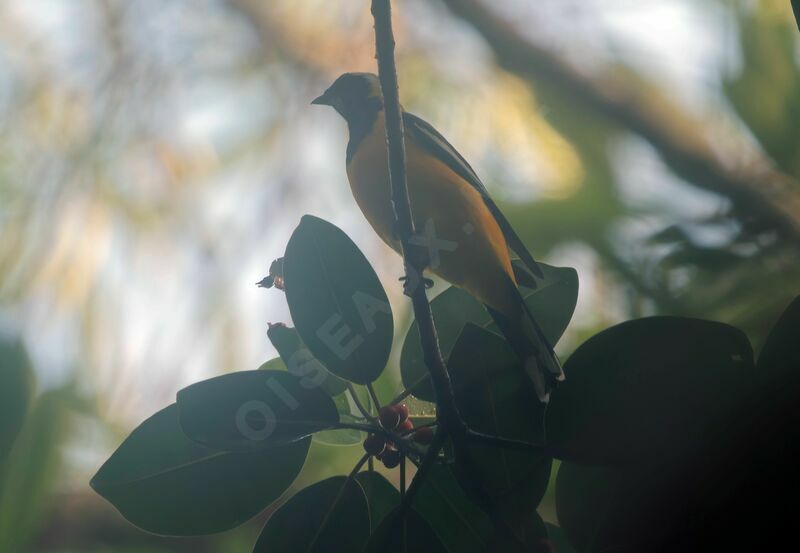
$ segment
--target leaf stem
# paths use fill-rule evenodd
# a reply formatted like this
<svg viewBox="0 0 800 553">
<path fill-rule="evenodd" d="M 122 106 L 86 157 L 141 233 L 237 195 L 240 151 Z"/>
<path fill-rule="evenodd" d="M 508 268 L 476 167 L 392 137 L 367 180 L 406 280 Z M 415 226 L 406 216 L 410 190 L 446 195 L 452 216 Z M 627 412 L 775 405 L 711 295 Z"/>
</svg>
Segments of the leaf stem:
<svg viewBox="0 0 800 553">
<path fill-rule="evenodd" d="M 373 404 L 374 404 L 376 409 L 376 413 L 380 411 L 381 405 L 373 386 L 371 382 L 366 385 L 371 398 Z"/>
<path fill-rule="evenodd" d="M 357 394 L 352 384 L 348 382 L 347 385 L 347 390 L 354 402 L 359 411 L 361 412 L 362 416 L 373 423 L 377 421 L 377 418 L 370 413 L 363 404 Z"/>
</svg>

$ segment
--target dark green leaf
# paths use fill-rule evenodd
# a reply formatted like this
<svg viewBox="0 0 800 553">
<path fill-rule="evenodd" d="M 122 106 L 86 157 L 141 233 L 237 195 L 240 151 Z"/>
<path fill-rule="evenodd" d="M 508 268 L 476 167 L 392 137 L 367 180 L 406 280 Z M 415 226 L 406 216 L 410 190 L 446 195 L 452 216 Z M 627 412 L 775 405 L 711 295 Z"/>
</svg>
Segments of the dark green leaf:
<svg viewBox="0 0 800 553">
<path fill-rule="evenodd" d="M 337 227 L 321 219 L 306 215 L 294 232 L 287 246 L 284 262 L 284 271 L 287 301 L 298 332 L 314 356 L 337 376 L 361 384 L 372 382 L 382 373 L 389 356 L 393 338 L 393 318 L 387 296 L 374 270 L 362 253 L 348 237 Z"/>
<path fill-rule="evenodd" d="M 371 529 L 374 533 L 380 523 L 393 509 L 397 507 L 400 501 L 400 495 L 398 490 L 382 475 L 375 471 L 365 471 L 357 474 L 356 478 L 361 485 L 366 496 L 369 507 L 371 523 Z"/>
<path fill-rule="evenodd" d="M 792 0 L 792 6 L 795 18 L 797 23 L 798 29 L 799 31 L 800 29 L 800 0 Z"/>
<path fill-rule="evenodd" d="M 441 465 L 435 465 L 420 489 L 414 503 L 415 508 L 426 520 L 448 551 L 461 553 L 480 552 L 486 551 L 493 532 L 493 526 L 486 514 L 472 502 L 459 485 L 448 467 Z"/>
<path fill-rule="evenodd" d="M 759 378 L 785 386 L 796 388 L 798 376 L 800 372 L 800 296 L 788 306 L 771 331 L 759 356 L 758 363 Z"/>
<path fill-rule="evenodd" d="M 364 553 L 449 553 L 423 517 L 411 508 L 403 520 L 391 513 L 383 520 L 370 538 Z"/>
<path fill-rule="evenodd" d="M 228 452 L 212 449 L 189 440 L 179 427 L 177 404 L 172 404 L 148 419 L 135 429 L 97 473 L 91 483 L 95 491 L 107 499 L 132 523 L 150 532 L 166 535 L 197 535 L 224 531 L 242 524 L 275 500 L 289 487 L 303 466 L 310 444 L 310 438 L 267 450 L 250 452 Z"/>
<path fill-rule="evenodd" d="M 2 468 L 6 457 L 23 424 L 33 391 L 33 378 L 27 353 L 20 341 L 10 341 L 0 338 L 0 477 L 2 477 Z"/>
<path fill-rule="evenodd" d="M 317 360 L 303 342 L 296 329 L 280 325 L 272 325 L 268 331 L 268 337 L 277 350 L 289 372 L 303 379 L 304 382 L 318 386 L 331 396 L 335 396 L 344 392 L 347 387 L 347 382 L 332 374 Z"/>
<path fill-rule="evenodd" d="M 557 343 L 569 323 L 577 301 L 578 283 L 577 273 L 574 269 L 555 267 L 540 263 L 546 278 L 537 280 L 537 289 L 521 288 L 525 301 L 551 345 Z M 463 328 L 468 322 L 500 333 L 484 306 L 468 293 L 457 287 L 450 287 L 431 301 L 431 306 L 443 355 L 447 358 Z M 403 344 L 400 363 L 403 382 L 407 388 L 414 387 L 416 397 L 429 401 L 434 401 L 434 393 L 428 378 L 419 339 L 419 332 L 416 322 L 412 322 Z"/>
<path fill-rule="evenodd" d="M 351 429 L 332 429 L 315 433 L 313 437 L 314 442 L 329 445 L 350 445 L 361 443 L 364 439 L 365 434 L 359 430 Z M 340 422 L 360 423 L 364 422 L 357 410 L 352 404 L 348 393 L 336 395 L 333 399 L 340 417 Z"/>
<path fill-rule="evenodd" d="M 359 483 L 342 476 L 336 476 L 314 484 L 300 491 L 275 512 L 264 527 L 254 549 L 254 553 L 361 553 L 369 538 L 370 530 L 370 515 L 366 497 Z"/>
<path fill-rule="evenodd" d="M 458 407 L 467 425 L 478 432 L 533 443 L 543 443 L 543 406 L 538 400 L 532 385 L 517 357 L 503 338 L 472 324 L 467 324 L 454 347 L 448 365 Z M 549 479 L 551 459 L 529 452 L 517 451 L 485 445 L 473 445 L 472 452 L 485 492 L 490 496 L 510 525 L 519 533 L 523 531 L 545 492 Z M 465 472 L 456 464 L 456 473 L 461 479 Z"/>
<path fill-rule="evenodd" d="M 615 494 L 620 485 L 618 471 L 608 467 L 586 466 L 565 462 L 560 465 L 556 481 L 556 505 L 558 518 L 561 529 L 570 543 L 577 551 L 586 552 L 593 550 L 593 545 L 604 526 L 615 501 Z"/>
<path fill-rule="evenodd" d="M 554 546 L 556 553 L 577 553 L 568 540 L 565 532 L 558 526 L 549 523 L 545 523 L 547 534 Z"/>
<path fill-rule="evenodd" d="M 239 371 L 194 384 L 178 392 L 177 399 L 181 428 L 190 439 L 205 445 L 219 449 L 234 450 L 250 450 L 291 442 L 332 426 L 339 421 L 339 414 L 333 400 L 319 388 L 287 372 L 272 370 Z"/>
<path fill-rule="evenodd" d="M 547 435 L 549 444 L 560 458 L 584 462 L 619 462 L 676 455 L 696 444 L 747 392 L 755 375 L 751 347 L 745 335 L 737 329 L 720 323 L 677 317 L 653 317 L 623 323 L 602 332 L 581 345 L 565 364 L 566 380 L 554 391 L 547 413 Z"/>
</svg>

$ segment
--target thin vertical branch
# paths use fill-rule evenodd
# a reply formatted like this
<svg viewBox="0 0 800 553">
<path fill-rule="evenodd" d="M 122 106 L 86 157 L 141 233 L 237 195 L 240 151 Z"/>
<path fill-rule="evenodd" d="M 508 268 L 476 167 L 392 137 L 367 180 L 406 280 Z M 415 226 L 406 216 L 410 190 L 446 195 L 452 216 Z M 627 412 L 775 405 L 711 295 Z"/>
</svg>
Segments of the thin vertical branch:
<svg viewBox="0 0 800 553">
<path fill-rule="evenodd" d="M 391 193 L 396 225 L 399 234 L 407 279 L 411 285 L 408 292 L 411 298 L 414 315 L 419 327 L 421 344 L 425 362 L 432 379 L 437 401 L 437 416 L 447 421 L 448 430 L 455 439 L 466 436 L 466 428 L 458 412 L 449 376 L 440 348 L 431 310 L 422 281 L 423 267 L 414 263 L 410 242 L 415 230 L 407 184 L 404 133 L 399 97 L 394 53 L 395 43 L 392 29 L 390 0 L 372 0 L 372 13 L 375 21 L 376 49 L 380 83 L 383 95 Z"/>
</svg>

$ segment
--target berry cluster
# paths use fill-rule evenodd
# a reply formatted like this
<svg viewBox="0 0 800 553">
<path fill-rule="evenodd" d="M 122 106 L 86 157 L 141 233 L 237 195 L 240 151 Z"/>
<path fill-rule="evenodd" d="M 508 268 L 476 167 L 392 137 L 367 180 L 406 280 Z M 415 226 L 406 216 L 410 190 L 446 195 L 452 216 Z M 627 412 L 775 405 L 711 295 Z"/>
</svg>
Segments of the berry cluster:
<svg viewBox="0 0 800 553">
<path fill-rule="evenodd" d="M 415 442 L 424 445 L 429 445 L 433 437 L 433 430 L 429 427 L 422 427 L 415 430 L 413 423 L 408 416 L 409 412 L 407 406 L 403 404 L 384 406 L 379 411 L 379 423 L 385 430 L 396 433 L 402 436 L 410 436 Z M 386 468 L 393 468 L 399 465 L 401 456 L 395 443 L 378 434 L 370 434 L 365 440 L 363 445 L 366 452 L 380 460 Z"/>
</svg>

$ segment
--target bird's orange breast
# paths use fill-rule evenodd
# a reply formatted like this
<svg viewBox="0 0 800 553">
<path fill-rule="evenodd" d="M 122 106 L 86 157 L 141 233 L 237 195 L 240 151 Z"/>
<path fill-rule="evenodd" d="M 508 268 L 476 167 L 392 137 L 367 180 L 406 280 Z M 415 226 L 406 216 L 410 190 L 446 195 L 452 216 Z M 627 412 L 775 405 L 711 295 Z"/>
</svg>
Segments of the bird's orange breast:
<svg viewBox="0 0 800 553">
<path fill-rule="evenodd" d="M 508 276 L 513 277 L 507 245 L 501 230 L 478 191 L 443 162 L 421 147 L 408 134 L 406 140 L 407 178 L 412 211 L 417 232 L 416 245 L 426 250 L 430 270 L 450 282 L 463 287 L 491 306 L 504 311 L 509 307 L 506 303 L 512 301 L 505 292 Z M 399 243 L 394 233 L 394 215 L 392 207 L 384 126 L 384 117 L 381 111 L 373 128 L 358 147 L 346 169 L 354 198 L 370 224 L 385 242 L 399 252 Z"/>
</svg>

